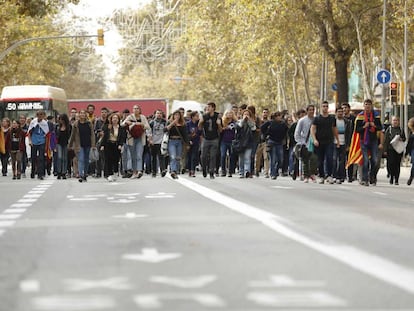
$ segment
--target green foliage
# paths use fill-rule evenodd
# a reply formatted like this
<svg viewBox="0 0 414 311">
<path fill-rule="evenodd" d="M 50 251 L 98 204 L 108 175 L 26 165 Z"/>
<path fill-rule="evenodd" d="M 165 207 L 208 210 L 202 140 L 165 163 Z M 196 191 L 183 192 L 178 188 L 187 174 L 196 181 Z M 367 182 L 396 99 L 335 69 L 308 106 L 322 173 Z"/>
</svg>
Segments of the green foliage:
<svg viewBox="0 0 414 311">
<path fill-rule="evenodd" d="M 77 56 L 81 54 L 82 49 L 73 47 L 72 39 L 54 39 L 29 42 L 14 49 L 1 60 L 0 73 L 0 86 L 22 84 L 49 84 L 66 89 L 68 97 L 85 98 L 92 97 L 103 97 L 105 93 L 105 69 L 101 59 L 93 62 L 83 60 Z M 62 1 L 7 1 L 3 4 L 0 13 L 1 52 L 5 50 L 15 42 L 30 38 L 57 36 L 64 34 L 65 25 L 59 23 L 53 13 L 61 9 L 69 2 L 77 3 L 79 1 Z M 94 64 L 92 77 L 79 74 L 83 67 Z"/>
</svg>

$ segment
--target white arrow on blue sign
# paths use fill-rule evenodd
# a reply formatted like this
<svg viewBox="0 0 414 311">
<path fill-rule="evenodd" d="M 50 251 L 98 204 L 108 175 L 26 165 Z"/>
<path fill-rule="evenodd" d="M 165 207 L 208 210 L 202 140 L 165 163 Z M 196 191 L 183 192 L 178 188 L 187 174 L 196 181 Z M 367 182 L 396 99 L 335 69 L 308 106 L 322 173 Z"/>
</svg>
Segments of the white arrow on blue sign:
<svg viewBox="0 0 414 311">
<path fill-rule="evenodd" d="M 382 84 L 388 83 L 391 79 L 391 73 L 389 71 L 385 70 L 380 70 L 377 75 L 377 81 Z"/>
</svg>

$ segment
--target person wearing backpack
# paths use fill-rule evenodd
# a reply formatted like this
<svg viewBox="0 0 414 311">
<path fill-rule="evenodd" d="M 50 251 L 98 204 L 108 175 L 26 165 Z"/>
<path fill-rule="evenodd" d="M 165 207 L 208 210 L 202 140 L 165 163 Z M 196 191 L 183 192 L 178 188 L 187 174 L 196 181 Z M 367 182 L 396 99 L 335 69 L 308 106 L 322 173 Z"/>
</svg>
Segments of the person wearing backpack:
<svg viewBox="0 0 414 311">
<path fill-rule="evenodd" d="M 270 174 L 272 179 L 275 180 L 279 175 L 279 169 L 282 169 L 283 165 L 284 153 L 284 142 L 287 138 L 288 127 L 286 123 L 282 120 L 282 116 L 281 112 L 276 112 L 271 115 L 271 120 L 262 125 L 261 129 L 266 138 L 267 147 L 269 148 L 271 165 L 270 166 Z"/>
</svg>

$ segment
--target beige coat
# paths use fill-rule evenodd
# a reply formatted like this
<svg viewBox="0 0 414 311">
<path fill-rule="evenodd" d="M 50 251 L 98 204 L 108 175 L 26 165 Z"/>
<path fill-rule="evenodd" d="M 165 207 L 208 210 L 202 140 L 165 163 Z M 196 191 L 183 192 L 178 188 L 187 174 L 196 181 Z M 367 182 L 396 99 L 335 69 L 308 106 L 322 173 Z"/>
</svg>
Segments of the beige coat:
<svg viewBox="0 0 414 311">
<path fill-rule="evenodd" d="M 73 149 L 76 153 L 80 151 L 81 148 L 80 143 L 80 136 L 79 129 L 78 125 L 79 121 L 78 119 L 73 125 L 71 134 L 68 145 L 69 149 Z M 91 130 L 91 146 L 92 148 L 96 147 L 95 136 L 93 126 L 88 120 L 87 123 L 89 123 Z"/>
<path fill-rule="evenodd" d="M 141 122 L 144 127 L 144 131 L 141 137 L 142 144 L 145 146 L 146 144 L 146 136 L 151 133 L 150 132 L 151 128 L 147 119 L 144 115 L 140 115 Z M 137 122 L 136 118 L 134 114 L 130 114 L 128 117 L 127 116 L 123 122 L 122 120 L 121 126 L 126 127 L 124 128 L 128 129 L 128 125 L 125 123 L 128 121 L 133 122 L 131 123 Z M 128 130 L 127 131 L 127 144 L 129 145 L 133 145 L 133 138 L 130 134 Z"/>
</svg>

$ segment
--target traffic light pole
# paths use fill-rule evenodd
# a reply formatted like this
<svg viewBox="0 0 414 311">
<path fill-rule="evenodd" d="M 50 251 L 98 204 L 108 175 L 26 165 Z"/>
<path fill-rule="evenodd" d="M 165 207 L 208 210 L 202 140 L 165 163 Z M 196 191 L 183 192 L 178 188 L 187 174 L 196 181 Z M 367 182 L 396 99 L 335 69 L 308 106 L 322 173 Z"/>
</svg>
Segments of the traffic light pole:
<svg viewBox="0 0 414 311">
<path fill-rule="evenodd" d="M 382 69 L 384 70 L 386 66 L 385 54 L 386 48 L 386 0 L 384 0 L 383 3 L 383 19 L 382 40 Z M 381 121 L 384 122 L 385 114 L 386 91 L 385 86 L 386 85 L 382 84 L 382 89 L 381 110 Z"/>
<path fill-rule="evenodd" d="M 12 51 L 16 48 L 27 43 L 37 41 L 51 40 L 56 39 L 77 38 L 86 38 L 99 37 L 99 35 L 67 35 L 63 36 L 50 36 L 42 37 L 30 38 L 18 41 L 14 43 L 8 48 L 2 52 L 0 54 L 0 62 Z"/>
<path fill-rule="evenodd" d="M 405 0 L 404 21 L 404 59 L 403 63 L 404 71 L 403 76 L 404 82 L 403 97 L 404 113 L 404 117 L 403 122 L 403 126 L 402 126 L 408 138 L 408 114 L 409 94 L 408 73 L 408 37 L 407 16 L 407 1 Z"/>
</svg>

